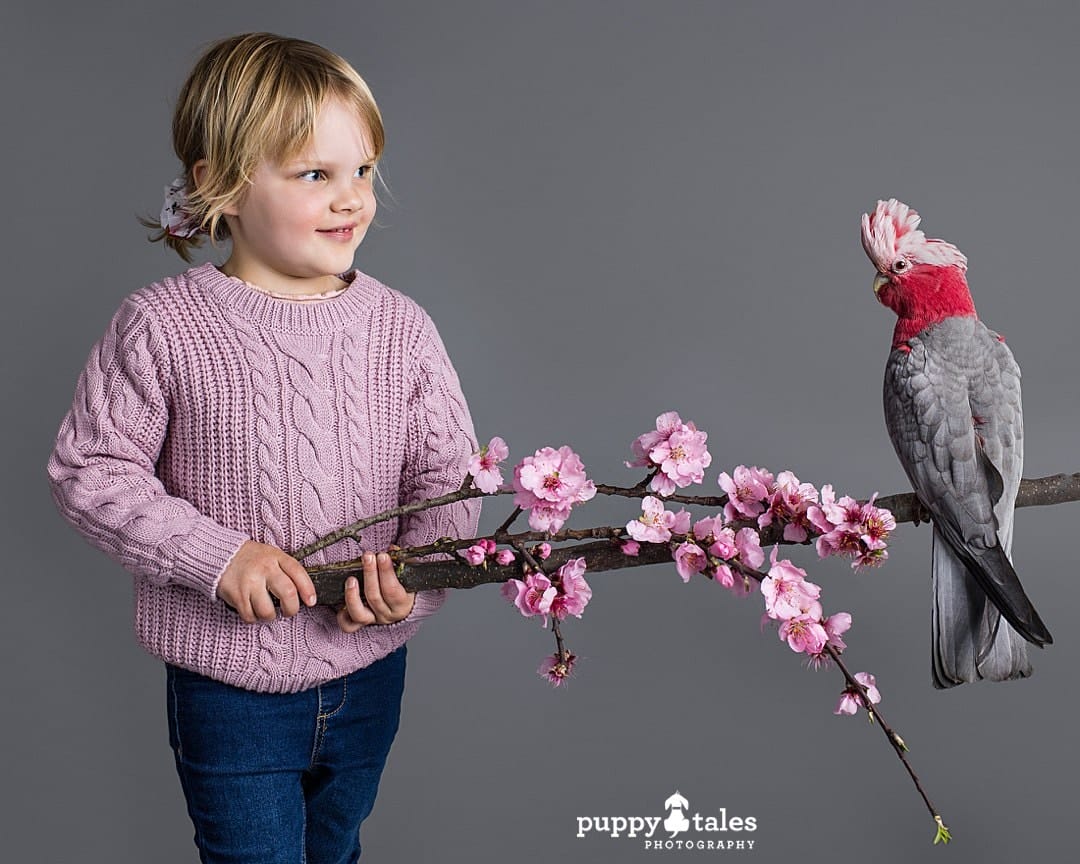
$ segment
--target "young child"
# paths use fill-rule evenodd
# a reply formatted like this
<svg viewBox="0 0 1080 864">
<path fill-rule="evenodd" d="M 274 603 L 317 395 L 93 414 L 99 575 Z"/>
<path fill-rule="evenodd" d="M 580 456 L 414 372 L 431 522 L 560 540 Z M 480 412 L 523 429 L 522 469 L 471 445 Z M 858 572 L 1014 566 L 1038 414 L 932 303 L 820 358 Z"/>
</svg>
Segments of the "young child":
<svg viewBox="0 0 1080 864">
<path fill-rule="evenodd" d="M 476 533 L 477 502 L 450 505 L 378 525 L 307 560 L 316 564 L 364 555 L 362 587 L 352 578 L 340 609 L 319 605 L 306 568 L 286 552 L 365 516 L 458 489 L 476 442 L 461 387 L 432 321 L 416 303 L 350 266 L 376 211 L 372 177 L 385 142 L 380 113 L 366 84 L 342 57 L 308 42 L 256 32 L 218 41 L 202 54 L 181 91 L 173 121 L 174 146 L 184 172 L 168 191 L 159 237 L 186 259 L 204 236 L 231 243 L 223 265 L 203 264 L 127 296 L 89 357 L 47 468 L 59 511 L 91 542 L 134 574 L 136 634 L 143 647 L 166 662 L 169 738 L 203 862 L 352 862 L 360 855 L 358 826 L 370 811 L 398 721 L 407 641 L 444 600 L 443 591 L 405 592 L 384 549 Z"/>
</svg>

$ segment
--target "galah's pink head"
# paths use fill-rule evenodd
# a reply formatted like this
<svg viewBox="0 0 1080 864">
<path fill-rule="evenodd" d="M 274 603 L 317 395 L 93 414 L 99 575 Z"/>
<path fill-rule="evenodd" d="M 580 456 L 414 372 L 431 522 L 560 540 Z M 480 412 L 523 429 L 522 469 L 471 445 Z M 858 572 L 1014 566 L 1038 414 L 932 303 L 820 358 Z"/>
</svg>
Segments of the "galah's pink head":
<svg viewBox="0 0 1080 864">
<path fill-rule="evenodd" d="M 893 344 L 900 344 L 932 324 L 949 317 L 960 315 L 976 315 L 965 277 L 967 259 L 954 245 L 938 239 L 927 239 L 918 227 L 922 219 L 917 212 L 895 198 L 878 202 L 874 213 L 862 215 L 862 246 L 878 271 L 874 281 L 874 291 L 879 301 L 897 313 L 898 322 Z"/>
</svg>

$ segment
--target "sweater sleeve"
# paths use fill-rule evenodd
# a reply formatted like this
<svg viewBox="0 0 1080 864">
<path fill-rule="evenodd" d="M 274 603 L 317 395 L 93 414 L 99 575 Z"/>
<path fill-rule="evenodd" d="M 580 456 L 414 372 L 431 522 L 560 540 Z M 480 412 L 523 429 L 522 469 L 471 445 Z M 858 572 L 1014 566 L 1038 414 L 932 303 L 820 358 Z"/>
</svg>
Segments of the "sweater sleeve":
<svg viewBox="0 0 1080 864">
<path fill-rule="evenodd" d="M 400 485 L 400 503 L 405 504 L 431 499 L 457 490 L 461 486 L 469 457 L 477 448 L 472 421 L 458 378 L 433 323 L 425 314 L 423 332 L 412 367 L 410 392 L 407 410 L 406 457 Z M 469 537 L 475 534 L 479 522 L 480 500 L 474 499 L 425 510 L 403 517 L 396 543 L 403 547 L 426 545 L 441 537 Z M 445 589 L 418 592 L 413 610 L 405 620 L 419 620 L 435 612 L 445 600 Z"/>
<path fill-rule="evenodd" d="M 154 471 L 170 418 L 163 382 L 168 379 L 168 354 L 152 315 L 131 296 L 120 307 L 101 340 L 94 347 L 77 383 L 73 406 L 62 422 L 47 468 L 54 500 L 60 512 L 86 539 L 130 571 L 161 585 L 172 581 L 215 597 L 218 577 L 248 536 L 215 523 L 184 499 L 169 495 Z"/>
</svg>

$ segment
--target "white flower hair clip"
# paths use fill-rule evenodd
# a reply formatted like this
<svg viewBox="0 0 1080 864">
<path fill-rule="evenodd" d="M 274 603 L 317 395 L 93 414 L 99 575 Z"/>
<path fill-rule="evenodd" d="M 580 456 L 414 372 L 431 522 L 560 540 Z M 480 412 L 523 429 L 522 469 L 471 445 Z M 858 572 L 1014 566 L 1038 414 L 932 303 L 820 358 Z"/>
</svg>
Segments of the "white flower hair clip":
<svg viewBox="0 0 1080 864">
<path fill-rule="evenodd" d="M 187 204 L 186 179 L 178 176 L 169 186 L 165 187 L 165 198 L 160 217 L 161 228 L 169 235 L 186 238 L 199 234 L 202 230 L 187 210 Z"/>
</svg>

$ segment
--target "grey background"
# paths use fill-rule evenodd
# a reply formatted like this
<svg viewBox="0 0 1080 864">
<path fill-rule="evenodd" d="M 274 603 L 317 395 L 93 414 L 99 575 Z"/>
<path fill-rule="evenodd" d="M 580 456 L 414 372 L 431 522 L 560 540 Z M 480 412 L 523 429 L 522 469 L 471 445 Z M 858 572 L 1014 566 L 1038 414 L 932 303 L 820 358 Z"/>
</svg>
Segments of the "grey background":
<svg viewBox="0 0 1080 864">
<path fill-rule="evenodd" d="M 162 186 L 178 172 L 168 133 L 174 95 L 203 43 L 233 32 L 262 28 L 316 40 L 346 55 L 373 86 L 389 129 L 384 171 L 392 190 L 359 253 L 358 266 L 419 300 L 437 321 L 466 389 L 480 436 L 503 435 L 515 460 L 544 445 L 572 444 L 598 482 L 634 482 L 621 461 L 660 411 L 676 409 L 708 431 L 716 472 L 745 461 L 863 496 L 906 488 L 882 424 L 879 390 L 893 319 L 871 295 L 872 270 L 858 243 L 858 217 L 880 197 L 898 196 L 921 211 L 927 233 L 953 241 L 971 258 L 969 274 L 981 317 L 1006 335 L 1024 370 L 1028 477 L 1077 470 L 1076 243 L 1076 6 L 1066 3 L 353 3 L 24 3 L 6 7 L 4 176 L 3 507 L 8 589 L 3 609 L 4 860 L 182 862 L 196 857 L 166 735 L 162 669 L 131 637 L 130 579 L 56 517 L 43 469 L 81 365 L 123 295 L 182 266 L 178 258 L 145 242 L 135 214 L 157 212 Z M 830 860 L 839 855 L 905 862 L 930 854 L 932 823 L 878 729 L 831 713 L 841 686 L 836 671 L 811 672 L 759 622 L 760 607 L 657 567 L 596 576 L 588 614 L 565 628 L 581 667 L 572 685 L 554 692 L 534 675 L 550 636 L 506 606 L 494 587 L 456 596 L 413 642 L 402 726 L 364 840 L 371 861 L 639 861 L 647 856 L 634 841 L 575 837 L 576 815 L 656 815 L 677 788 L 697 812 L 757 816 L 753 861 Z M 1027 682 L 934 692 L 929 684 L 928 530 L 902 526 L 885 569 L 858 574 L 799 549 L 795 557 L 823 586 L 827 610 L 851 610 L 850 664 L 877 673 L 888 717 L 910 744 L 913 763 L 958 839 L 941 858 L 956 862 L 1054 858 L 1073 845 L 1076 767 L 1076 505 L 1019 511 L 1014 557 L 1056 640 Z M 633 517 L 626 503 L 597 502 L 571 524 L 603 524 Z M 492 529 L 506 511 L 489 505 L 484 525 Z M 668 851 L 648 860 L 695 857 Z"/>
</svg>

